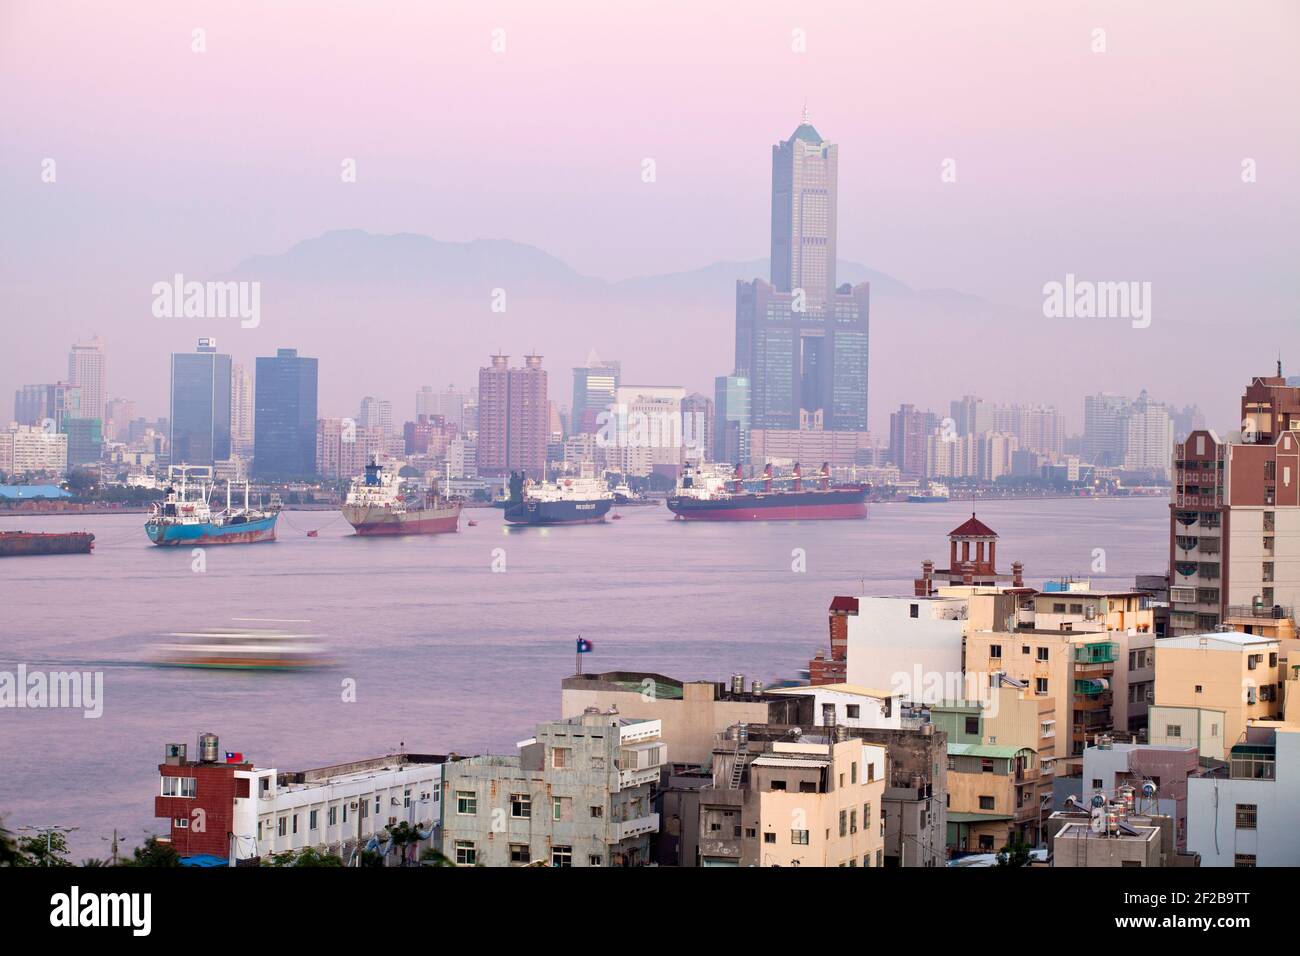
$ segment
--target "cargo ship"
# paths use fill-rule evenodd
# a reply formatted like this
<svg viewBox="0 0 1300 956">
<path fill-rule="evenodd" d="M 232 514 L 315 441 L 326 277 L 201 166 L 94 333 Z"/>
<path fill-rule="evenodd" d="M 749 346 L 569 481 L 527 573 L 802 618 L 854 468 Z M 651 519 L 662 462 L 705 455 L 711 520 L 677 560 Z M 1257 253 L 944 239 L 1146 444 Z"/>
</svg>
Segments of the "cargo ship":
<svg viewBox="0 0 1300 956">
<path fill-rule="evenodd" d="M 423 491 L 414 483 L 387 472 L 377 462 L 366 465 L 364 476 L 353 479 L 342 510 L 343 516 L 354 528 L 358 535 L 409 535 L 457 532 L 462 502 L 441 498 L 435 489 Z"/>
<path fill-rule="evenodd" d="M 534 525 L 559 525 L 597 523 L 603 522 L 616 498 L 604 479 L 591 477 L 568 477 L 544 484 L 526 483 L 522 474 L 512 473 L 510 480 L 510 498 L 504 516 L 507 523 Z"/>
<path fill-rule="evenodd" d="M 700 465 L 687 469 L 679 480 L 676 492 L 667 499 L 667 506 L 678 519 L 720 521 L 822 520 L 866 518 L 867 512 L 866 501 L 870 488 L 863 485 L 830 487 L 829 463 L 822 464 L 816 489 L 805 489 L 799 465 L 795 463 L 791 489 L 774 490 L 771 464 L 765 467 L 762 490 L 750 491 L 745 489 L 740 465 L 729 478 L 724 468 Z"/>
<path fill-rule="evenodd" d="M 14 531 L 0 532 L 0 557 L 64 554 L 92 553 L 95 536 L 90 532 L 49 533 Z"/>
<path fill-rule="evenodd" d="M 212 470 L 206 466 L 177 465 L 169 467 L 169 484 L 163 500 L 153 505 L 145 527 L 151 541 L 158 546 L 190 546 L 265 542 L 275 540 L 279 509 L 262 510 L 249 506 L 249 482 L 243 481 L 243 506 L 238 506 L 232 501 L 233 482 L 226 482 L 226 507 L 214 513 L 208 501 L 213 487 L 209 481 Z"/>
<path fill-rule="evenodd" d="M 907 496 L 907 501 L 913 503 L 941 503 L 950 501 L 950 491 L 947 486 L 937 482 L 928 482 L 927 489 Z"/>
</svg>

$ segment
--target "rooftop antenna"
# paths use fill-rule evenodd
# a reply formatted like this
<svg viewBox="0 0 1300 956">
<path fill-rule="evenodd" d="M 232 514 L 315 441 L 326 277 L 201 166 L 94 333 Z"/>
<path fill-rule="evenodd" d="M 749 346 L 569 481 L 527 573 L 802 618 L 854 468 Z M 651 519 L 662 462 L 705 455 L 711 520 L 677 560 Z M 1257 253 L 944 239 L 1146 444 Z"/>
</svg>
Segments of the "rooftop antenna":
<svg viewBox="0 0 1300 956">
<path fill-rule="evenodd" d="M 807 99 L 805 96 L 802 111 L 802 123 L 807 124 L 809 120 L 808 110 L 807 105 Z"/>
</svg>

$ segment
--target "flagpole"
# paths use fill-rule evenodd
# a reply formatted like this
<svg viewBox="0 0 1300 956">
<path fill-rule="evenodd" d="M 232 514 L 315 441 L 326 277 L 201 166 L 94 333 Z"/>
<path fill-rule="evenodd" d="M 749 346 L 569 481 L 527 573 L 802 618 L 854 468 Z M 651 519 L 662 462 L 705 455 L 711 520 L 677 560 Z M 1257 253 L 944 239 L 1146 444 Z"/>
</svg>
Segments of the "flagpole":
<svg viewBox="0 0 1300 956">
<path fill-rule="evenodd" d="M 577 671 L 578 676 L 582 674 L 581 638 L 579 633 L 575 646 L 575 651 Z"/>
</svg>

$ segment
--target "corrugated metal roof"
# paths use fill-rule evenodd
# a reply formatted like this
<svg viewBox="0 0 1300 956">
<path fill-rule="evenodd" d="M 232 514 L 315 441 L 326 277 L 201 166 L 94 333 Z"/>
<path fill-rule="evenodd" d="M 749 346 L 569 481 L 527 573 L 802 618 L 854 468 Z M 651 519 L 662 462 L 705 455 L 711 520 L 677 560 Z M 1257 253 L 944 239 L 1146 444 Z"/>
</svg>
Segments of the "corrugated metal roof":
<svg viewBox="0 0 1300 956">
<path fill-rule="evenodd" d="M 824 767 L 829 766 L 829 761 L 824 758 L 811 757 L 803 758 L 787 756 L 771 756 L 765 755 L 752 761 L 751 766 L 762 766 L 767 767 L 790 768 Z"/>
<path fill-rule="evenodd" d="M 1027 750 L 1032 752 L 1032 748 L 1003 745 L 970 744 L 962 743 L 949 743 L 947 753 L 951 756 L 972 756 L 986 758 L 1013 758 Z"/>
</svg>

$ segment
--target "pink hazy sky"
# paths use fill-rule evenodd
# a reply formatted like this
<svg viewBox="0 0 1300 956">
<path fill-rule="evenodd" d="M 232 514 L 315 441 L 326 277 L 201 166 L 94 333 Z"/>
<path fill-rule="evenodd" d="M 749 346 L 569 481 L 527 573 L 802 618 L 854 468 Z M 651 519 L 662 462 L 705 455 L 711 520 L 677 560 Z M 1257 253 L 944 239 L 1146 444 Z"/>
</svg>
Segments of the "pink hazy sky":
<svg viewBox="0 0 1300 956">
<path fill-rule="evenodd" d="M 1292 2 L 810 2 L 372 2 L 72 3 L 8 0 L 0 8 L 0 274 L 11 293 L 8 320 L 59 326 L 59 343 L 134 320 L 106 289 L 123 275 L 214 274 L 255 253 L 275 253 L 330 228 L 417 232 L 452 241 L 494 236 L 535 244 L 586 273 L 611 279 L 693 268 L 721 259 L 767 255 L 771 146 L 795 127 L 806 99 L 812 123 L 840 148 L 839 253 L 921 288 L 950 287 L 1017 308 L 1038 309 L 1043 283 L 1066 274 L 1153 281 L 1165 316 L 1248 335 L 1252 323 L 1296 322 L 1297 197 L 1300 193 L 1299 4 Z M 30 367 L 60 364 L 62 353 L 0 360 L 0 386 L 10 390 Z M 42 159 L 57 161 L 57 184 L 40 182 Z M 357 160 L 358 182 L 340 182 L 343 159 Z M 956 160 L 957 183 L 940 182 L 941 162 Z M 1242 183 L 1241 162 L 1254 159 L 1259 181 Z M 658 180 L 642 182 L 642 159 L 655 159 Z M 206 53 L 191 52 L 193 29 L 205 30 Z M 505 30 L 505 53 L 493 53 L 493 29 Z M 794 30 L 806 31 L 806 53 L 791 49 Z M 1106 53 L 1091 52 L 1096 28 L 1105 31 Z"/>
</svg>

